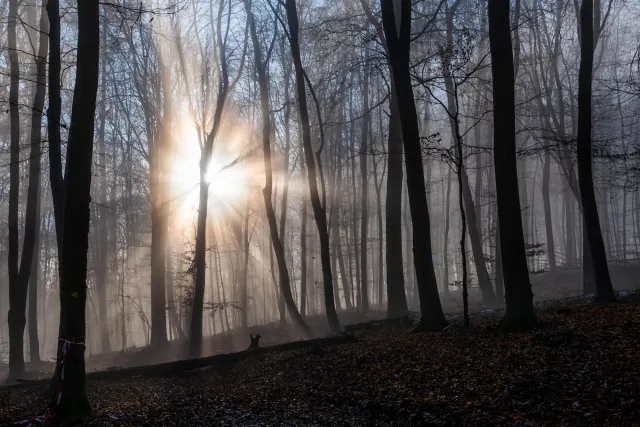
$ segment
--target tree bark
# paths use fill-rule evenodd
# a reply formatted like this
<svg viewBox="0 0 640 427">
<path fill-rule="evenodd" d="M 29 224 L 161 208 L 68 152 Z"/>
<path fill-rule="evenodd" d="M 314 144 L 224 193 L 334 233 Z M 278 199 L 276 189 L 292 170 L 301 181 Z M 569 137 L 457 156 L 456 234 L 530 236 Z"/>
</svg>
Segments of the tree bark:
<svg viewBox="0 0 640 427">
<path fill-rule="evenodd" d="M 54 378 L 54 394 L 52 404 L 61 418 L 70 419 L 87 414 L 90 408 L 86 391 L 84 354 L 85 346 L 85 319 L 88 236 L 90 215 L 90 195 L 95 112 L 98 85 L 100 40 L 99 23 L 99 2 L 95 0 L 84 0 L 78 3 L 78 40 L 76 81 L 73 100 L 69 141 L 67 152 L 68 178 L 66 191 L 68 195 L 65 205 L 64 218 L 64 236 L 61 272 L 60 297 L 61 302 L 60 319 L 60 341 L 58 345 L 57 374 Z"/>
<path fill-rule="evenodd" d="M 61 265 L 63 244 L 64 208 L 65 193 L 62 164 L 60 125 L 61 121 L 61 97 L 60 93 L 61 55 L 60 23 L 59 0 L 48 0 L 46 8 L 49 21 L 49 39 L 50 49 L 48 57 L 49 65 L 48 77 L 49 99 L 47 114 L 47 121 L 49 145 L 49 174 L 53 205 L 58 257 L 58 265 Z M 60 268 L 57 272 L 60 276 Z"/>
<path fill-rule="evenodd" d="M 530 330 L 537 322 L 533 306 L 533 296 L 528 274 L 518 188 L 518 177 L 516 157 L 514 69 L 509 12 L 509 0 L 489 0 L 488 7 L 490 48 L 493 85 L 494 119 L 494 161 L 502 262 L 505 285 L 506 309 L 502 327 L 506 331 Z"/>
<path fill-rule="evenodd" d="M 206 230 L 209 189 L 209 184 L 207 175 L 213 152 L 213 144 L 220 128 L 222 120 L 222 115 L 229 89 L 229 83 L 228 66 L 226 60 L 225 46 L 223 41 L 221 27 L 223 2 L 218 12 L 217 43 L 219 54 L 221 80 L 219 86 L 211 131 L 207 135 L 202 148 L 199 166 L 200 179 L 199 186 L 199 203 L 194 260 L 195 268 L 194 298 L 192 306 L 190 356 L 197 357 L 201 356 L 203 326 L 203 312 L 206 272 Z"/>
<path fill-rule="evenodd" d="M 543 172 L 542 189 L 542 196 L 543 200 L 545 221 L 546 239 L 548 259 L 550 272 L 555 273 L 557 267 L 556 263 L 555 248 L 553 232 L 553 223 L 551 213 L 550 188 L 550 179 L 551 159 L 550 150 L 548 147 L 545 152 Z"/>
<path fill-rule="evenodd" d="M 271 135 L 271 119 L 269 109 L 269 83 L 262 57 L 254 16 L 251 7 L 251 0 L 244 1 L 254 52 L 254 60 L 260 88 L 260 96 L 263 126 L 262 130 L 263 150 L 265 174 L 265 186 L 263 190 L 263 195 L 272 243 L 275 253 L 278 266 L 280 289 L 292 320 L 305 336 L 310 337 L 312 334 L 298 310 L 292 294 L 289 273 L 286 262 L 283 240 L 278 232 L 275 213 L 272 202 L 272 189 L 273 185 L 272 170 L 272 159 L 270 139 Z"/>
<path fill-rule="evenodd" d="M 390 54 L 390 61 L 393 71 L 393 76 L 397 91 L 405 153 L 405 159 L 413 233 L 413 245 L 414 263 L 422 316 L 418 330 L 440 330 L 447 325 L 439 298 L 431 247 L 430 224 L 424 177 L 418 120 L 411 81 L 410 68 L 411 15 L 411 2 L 407 0 L 397 1 L 395 6 L 393 0 L 381 0 L 383 26 Z"/>
<path fill-rule="evenodd" d="M 327 225 L 326 206 L 322 206 L 319 195 L 314 156 L 311 140 L 311 135 L 307 102 L 304 72 L 302 65 L 299 42 L 299 29 L 296 0 L 286 0 L 286 12 L 289 25 L 290 43 L 295 73 L 303 140 L 303 148 L 307 169 L 307 175 L 309 187 L 309 193 L 319 235 L 321 250 L 321 260 L 323 276 L 324 297 L 329 328 L 332 333 L 339 333 L 340 327 L 334 301 L 330 255 L 329 237 Z"/>
<path fill-rule="evenodd" d="M 41 209 L 41 168 L 40 149 L 42 141 L 42 130 L 41 126 L 46 92 L 46 59 L 48 52 L 48 35 L 49 29 L 48 20 L 45 12 L 46 0 L 42 4 L 42 12 L 40 22 L 40 29 L 37 55 L 35 59 L 36 71 L 36 87 L 33 104 L 31 127 L 31 141 L 32 147 L 38 146 L 37 154 L 37 177 L 32 177 L 37 180 L 35 196 L 36 200 L 34 228 L 35 238 L 33 260 L 30 273 L 29 296 L 29 327 L 30 349 L 30 362 L 35 363 L 40 362 L 37 307 L 38 303 L 38 274 L 40 266 Z"/>
<path fill-rule="evenodd" d="M 406 299 L 402 247 L 402 194 L 403 166 L 402 161 L 403 147 L 401 122 L 395 85 L 392 79 L 389 105 L 390 109 L 387 166 L 388 170 L 386 192 L 385 212 L 386 234 L 386 257 L 387 269 L 386 273 L 387 299 L 387 317 L 392 318 L 406 315 L 408 308 Z"/>
<path fill-rule="evenodd" d="M 41 139 L 38 132 L 33 132 L 37 113 L 32 118 L 31 148 L 29 155 L 29 178 L 25 216 L 25 228 L 22 253 L 19 255 L 19 232 L 18 227 L 20 180 L 20 131 L 19 92 L 20 76 L 18 51 L 16 45 L 16 26 L 18 18 L 18 1 L 10 1 L 9 20 L 7 27 L 11 75 L 10 84 L 10 167 L 9 210 L 8 220 L 9 234 L 8 275 L 9 279 L 9 310 L 8 315 L 9 337 L 9 377 L 14 378 L 24 373 L 24 331 L 26 324 L 26 312 L 29 280 L 35 249 L 40 219 L 38 213 L 40 178 Z M 40 78 L 37 82 L 35 102 L 44 105 L 44 87 Z M 43 66 L 39 65 L 38 71 L 43 73 Z"/>
<path fill-rule="evenodd" d="M 590 259 L 585 259 L 585 263 L 591 261 L 595 280 L 595 301 L 605 303 L 616 300 L 609 272 L 593 185 L 592 166 L 592 143 L 591 139 L 592 123 L 592 87 L 594 42 L 593 17 L 593 0 L 583 0 L 580 12 L 581 40 L 581 50 L 579 76 L 577 152 L 579 183 L 584 223 L 584 231 L 590 251 Z"/>
<path fill-rule="evenodd" d="M 369 77 L 368 64 L 366 64 L 367 58 L 365 58 L 364 72 L 362 94 L 363 92 L 363 114 L 360 150 L 359 156 L 360 160 L 361 198 L 360 255 L 360 268 L 361 274 L 359 298 L 360 296 L 359 307 L 362 312 L 369 312 L 368 289 L 368 259 L 367 255 L 368 229 L 368 223 L 369 219 L 368 210 L 368 158 L 367 154 L 368 148 L 368 138 L 370 118 L 369 109 Z"/>
</svg>

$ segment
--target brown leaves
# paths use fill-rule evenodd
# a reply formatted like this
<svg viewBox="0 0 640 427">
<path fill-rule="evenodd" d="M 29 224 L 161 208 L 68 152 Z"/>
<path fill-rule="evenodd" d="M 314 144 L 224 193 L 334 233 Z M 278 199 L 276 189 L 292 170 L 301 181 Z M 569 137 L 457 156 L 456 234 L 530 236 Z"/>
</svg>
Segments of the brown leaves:
<svg viewBox="0 0 640 427">
<path fill-rule="evenodd" d="M 146 378 L 140 377 L 89 382 L 88 387 L 94 411 L 87 425 L 306 425 L 523 425 L 556 424 L 568 425 L 633 424 L 640 412 L 640 362 L 640 311 L 637 304 L 621 303 L 603 308 L 592 306 L 542 312 L 538 315 L 546 326 L 537 332 L 501 336 L 493 331 L 497 318 L 479 318 L 470 330 L 454 327 L 442 333 L 418 334 L 390 330 L 384 333 L 362 335 L 360 342 L 323 348 L 317 353 L 302 349 L 254 355 L 230 367 L 201 370 L 196 374 Z M 45 404 L 35 387 L 7 392 L 0 391 L 0 424 L 17 421 L 37 412 Z"/>
</svg>

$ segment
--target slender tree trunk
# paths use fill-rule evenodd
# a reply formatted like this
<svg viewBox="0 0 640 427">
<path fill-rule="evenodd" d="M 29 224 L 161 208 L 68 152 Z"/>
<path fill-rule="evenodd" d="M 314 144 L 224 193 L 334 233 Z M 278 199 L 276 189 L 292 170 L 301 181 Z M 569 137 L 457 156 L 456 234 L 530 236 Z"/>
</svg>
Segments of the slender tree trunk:
<svg viewBox="0 0 640 427">
<path fill-rule="evenodd" d="M 19 0 L 11 0 L 9 7 L 8 26 L 7 24 L 9 57 L 11 74 L 10 81 L 9 105 L 10 121 L 10 175 L 8 229 L 9 238 L 8 244 L 9 308 L 8 315 L 9 337 L 9 376 L 13 377 L 24 374 L 24 358 L 23 335 L 26 321 L 25 316 L 27 292 L 27 286 L 22 286 L 19 280 L 19 240 L 18 219 L 19 213 L 20 124 L 19 101 L 19 86 L 20 78 L 19 57 L 16 39 L 17 35 L 18 7 Z"/>
<path fill-rule="evenodd" d="M 579 75 L 577 155 L 578 163 L 578 175 L 582 206 L 582 211 L 585 225 L 584 232 L 591 257 L 585 261 L 591 261 L 595 278 L 595 300 L 601 303 L 613 301 L 615 297 L 607 263 L 605 248 L 600 225 L 593 183 L 592 168 L 592 143 L 591 139 L 592 125 L 592 83 L 594 42 L 593 31 L 593 0 L 583 0 L 580 12 L 581 38 L 581 54 Z"/>
<path fill-rule="evenodd" d="M 58 265 L 61 265 L 62 257 L 63 223 L 65 192 L 62 169 L 61 138 L 60 132 L 61 110 L 60 80 L 61 68 L 61 48 L 59 0 L 48 0 L 46 7 L 49 23 L 49 37 L 50 49 L 48 57 L 49 66 L 48 77 L 49 99 L 47 114 L 47 120 L 49 147 L 49 174 L 52 197 L 58 254 Z M 57 270 L 60 276 L 60 269 Z"/>
<path fill-rule="evenodd" d="M 556 262 L 555 249 L 553 231 L 553 223 L 551 213 L 550 188 L 550 180 L 551 158 L 550 151 L 548 148 L 545 152 L 543 172 L 542 189 L 542 194 L 544 209 L 545 220 L 546 238 L 547 249 L 549 264 L 550 273 L 555 273 L 557 267 Z"/>
<path fill-rule="evenodd" d="M 368 157 L 367 153 L 369 149 L 368 144 L 368 138 L 370 118 L 369 109 L 369 78 L 368 65 L 365 58 L 364 74 L 363 79 L 363 118 L 361 135 L 360 154 L 361 200 L 360 257 L 361 285 L 359 295 L 359 307 L 362 312 L 369 312 L 368 289 L 368 256 L 367 258 L 368 226 L 369 219 L 368 210 Z"/>
<path fill-rule="evenodd" d="M 26 208 L 24 223 L 25 229 L 22 252 L 19 256 L 19 235 L 18 226 L 20 179 L 20 153 L 19 72 L 18 53 L 16 45 L 16 26 L 18 18 L 18 2 L 11 0 L 10 5 L 8 31 L 9 55 L 11 72 L 10 93 L 10 130 L 11 136 L 10 163 L 9 214 L 8 220 L 9 236 L 8 272 L 9 276 L 9 311 L 8 315 L 9 337 L 9 377 L 14 378 L 24 373 L 24 331 L 26 324 L 26 312 L 29 280 L 32 267 L 40 221 L 38 209 L 39 205 L 41 160 L 40 113 L 36 112 L 32 115 L 31 149 L 29 155 L 29 177 Z M 41 111 L 44 104 L 45 89 L 42 76 L 37 81 L 34 105 Z M 44 74 L 44 63 L 38 60 L 37 72 Z M 44 57 L 46 53 L 38 52 Z M 34 131 L 37 123 L 38 129 Z"/>
<path fill-rule="evenodd" d="M 96 231 L 97 237 L 96 248 L 97 256 L 94 264 L 96 288 L 98 301 L 98 311 L 101 345 L 101 352 L 106 353 L 111 350 L 109 335 L 107 305 L 107 278 L 108 240 L 107 220 L 108 212 L 107 199 L 106 176 L 105 130 L 106 120 L 106 67 L 107 57 L 103 53 L 101 64 L 101 98 L 98 110 L 98 117 L 99 125 L 97 138 L 98 146 L 97 166 L 98 170 L 96 174 L 99 182 Z M 106 37 L 106 24 L 102 32 L 102 36 Z"/>
<path fill-rule="evenodd" d="M 452 174 L 451 169 L 447 166 L 447 180 L 446 191 L 445 212 L 445 216 L 444 220 L 445 224 L 444 228 L 443 247 L 443 262 L 444 266 L 443 271 L 443 288 L 446 294 L 449 292 L 449 269 L 448 246 L 449 239 L 450 219 L 450 206 L 451 186 Z"/>
<path fill-rule="evenodd" d="M 39 280 L 41 237 L 41 201 L 39 196 L 36 211 L 38 220 L 37 227 L 35 231 L 36 235 L 35 249 L 33 261 L 31 267 L 29 287 L 29 306 L 28 313 L 29 347 L 30 363 L 35 364 L 40 363 L 40 348 L 38 334 L 38 296 Z"/>
<path fill-rule="evenodd" d="M 37 307 L 38 303 L 38 274 L 40 266 L 41 210 L 41 201 L 42 193 L 40 189 L 41 183 L 41 163 L 40 154 L 42 122 L 46 90 L 46 59 L 48 52 L 48 34 L 49 30 L 48 19 L 45 12 L 46 4 L 45 0 L 42 6 L 42 12 L 40 22 L 40 32 L 38 44 L 38 53 L 35 60 L 36 64 L 36 90 L 34 96 L 33 109 L 31 125 L 31 141 L 32 147 L 38 147 L 37 152 L 31 154 L 37 154 L 37 171 L 35 179 L 37 179 L 35 196 L 36 200 L 34 229 L 35 237 L 33 261 L 31 266 L 29 292 L 29 326 L 30 348 L 30 362 L 35 363 L 40 362 Z"/>
<path fill-rule="evenodd" d="M 289 274 L 286 262 L 283 240 L 278 232 L 271 196 L 272 188 L 272 164 L 270 139 L 271 133 L 271 120 L 269 110 L 269 84 L 261 53 L 260 46 L 250 0 L 245 0 L 245 4 L 254 52 L 254 61 L 260 87 L 260 94 L 263 125 L 262 133 L 265 174 L 265 186 L 263 190 L 263 194 L 272 242 L 278 265 L 280 280 L 280 289 L 290 315 L 295 324 L 307 337 L 311 336 L 311 332 L 297 309 L 292 293 Z M 286 210 L 286 204 L 282 208 Z"/>
<path fill-rule="evenodd" d="M 306 163 L 311 202 L 319 234 L 321 250 L 321 260 L 323 276 L 324 294 L 326 312 L 330 330 L 333 334 L 339 332 L 340 328 L 338 317 L 335 308 L 330 257 L 329 235 L 327 226 L 326 207 L 321 204 L 316 173 L 316 168 L 311 141 L 311 134 L 306 96 L 306 89 L 304 73 L 302 66 L 299 42 L 299 29 L 296 2 L 295 0 L 286 0 L 286 12 L 289 25 L 290 43 L 295 72 L 300 117 L 303 132 L 303 149 Z"/>
<path fill-rule="evenodd" d="M 229 91 L 229 84 L 228 65 L 226 61 L 226 56 L 221 27 L 223 2 L 219 7 L 216 41 L 218 47 L 221 79 L 219 86 L 211 131 L 207 135 L 202 148 L 199 166 L 200 179 L 199 184 L 199 203 L 194 260 L 195 269 L 194 294 L 191 323 L 190 357 L 199 357 L 201 353 L 203 321 L 203 312 L 206 272 L 206 233 L 209 185 L 207 175 L 213 152 L 213 145 L 221 125 L 223 111 Z"/>
</svg>

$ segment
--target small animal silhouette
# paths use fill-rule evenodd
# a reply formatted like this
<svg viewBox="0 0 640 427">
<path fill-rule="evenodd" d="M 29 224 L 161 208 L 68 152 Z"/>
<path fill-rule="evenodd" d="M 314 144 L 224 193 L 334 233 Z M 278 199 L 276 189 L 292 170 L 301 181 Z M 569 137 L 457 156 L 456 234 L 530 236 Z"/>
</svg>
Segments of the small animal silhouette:
<svg viewBox="0 0 640 427">
<path fill-rule="evenodd" d="M 258 333 L 254 338 L 252 334 L 250 334 L 250 338 L 251 342 L 249 348 L 247 349 L 258 349 L 259 347 L 259 341 L 261 337 L 260 333 L 259 335 Z"/>
</svg>

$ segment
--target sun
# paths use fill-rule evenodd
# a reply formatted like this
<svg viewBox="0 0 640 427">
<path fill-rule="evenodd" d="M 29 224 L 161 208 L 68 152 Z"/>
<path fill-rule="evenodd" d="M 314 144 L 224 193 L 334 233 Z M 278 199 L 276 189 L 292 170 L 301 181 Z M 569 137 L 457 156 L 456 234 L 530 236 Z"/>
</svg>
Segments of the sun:
<svg viewBox="0 0 640 427">
<path fill-rule="evenodd" d="M 200 162 L 200 148 L 196 132 L 192 123 L 185 119 L 179 124 L 180 137 L 174 148 L 170 178 L 170 183 L 173 192 L 176 196 L 176 211 L 183 220 L 191 220 L 197 211 L 199 202 Z M 218 140 L 217 145 L 220 149 L 215 149 L 205 177 L 209 187 L 209 209 L 218 209 L 238 203 L 248 196 L 248 189 L 251 177 L 248 166 L 238 160 L 238 155 L 222 148 L 227 148 L 224 140 Z"/>
</svg>

